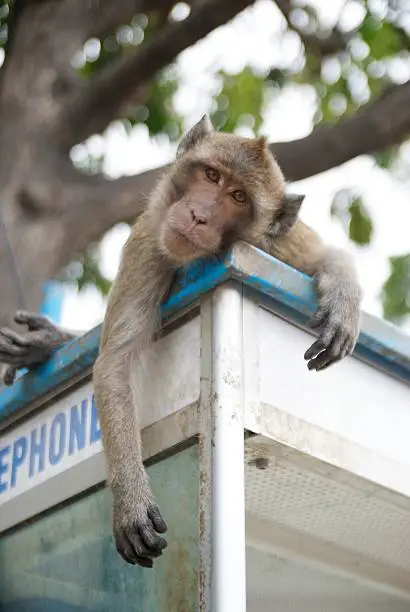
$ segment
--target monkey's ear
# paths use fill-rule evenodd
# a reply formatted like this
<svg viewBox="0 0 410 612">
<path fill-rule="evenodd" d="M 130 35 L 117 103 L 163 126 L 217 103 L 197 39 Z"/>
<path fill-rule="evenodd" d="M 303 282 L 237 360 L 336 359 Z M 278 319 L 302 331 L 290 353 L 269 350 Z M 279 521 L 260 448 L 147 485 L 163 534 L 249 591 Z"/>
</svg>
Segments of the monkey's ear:
<svg viewBox="0 0 410 612">
<path fill-rule="evenodd" d="M 302 203 L 306 195 L 290 194 L 285 194 L 281 206 L 279 213 L 273 221 L 268 231 L 270 237 L 275 238 L 287 234 L 296 222 Z"/>
<path fill-rule="evenodd" d="M 186 152 L 197 144 L 201 140 L 207 135 L 213 132 L 214 130 L 213 126 L 207 114 L 205 114 L 183 137 L 180 142 L 177 149 L 176 158 L 180 157 Z"/>
</svg>

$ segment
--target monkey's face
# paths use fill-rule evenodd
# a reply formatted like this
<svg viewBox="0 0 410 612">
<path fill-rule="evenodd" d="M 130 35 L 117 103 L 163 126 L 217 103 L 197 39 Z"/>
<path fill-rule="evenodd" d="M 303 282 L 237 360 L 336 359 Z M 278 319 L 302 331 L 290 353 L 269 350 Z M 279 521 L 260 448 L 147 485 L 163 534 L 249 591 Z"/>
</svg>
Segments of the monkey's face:
<svg viewBox="0 0 410 612">
<path fill-rule="evenodd" d="M 228 240 L 230 236 L 236 235 L 252 220 L 252 205 L 249 195 L 239 180 L 221 164 L 216 162 L 211 165 L 196 160 L 173 182 L 178 197 L 167 210 L 160 231 L 160 248 L 169 259 L 178 264 L 184 264 L 203 256 L 217 252 Z"/>
</svg>

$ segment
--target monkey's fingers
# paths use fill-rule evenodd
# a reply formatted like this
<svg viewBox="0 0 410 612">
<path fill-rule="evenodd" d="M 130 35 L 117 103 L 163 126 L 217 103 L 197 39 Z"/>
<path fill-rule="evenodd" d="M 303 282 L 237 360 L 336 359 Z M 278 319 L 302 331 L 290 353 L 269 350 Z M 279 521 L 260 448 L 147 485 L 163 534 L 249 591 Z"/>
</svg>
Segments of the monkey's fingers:
<svg viewBox="0 0 410 612">
<path fill-rule="evenodd" d="M 146 568 L 153 568 L 153 559 L 146 557 L 137 557 L 136 564 Z"/>
<path fill-rule="evenodd" d="M 146 529 L 134 525 L 130 528 L 121 530 L 121 533 L 117 533 L 116 540 L 117 550 L 126 561 L 133 564 L 137 564 L 148 568 L 153 567 L 153 559 L 161 556 L 163 548 L 165 548 L 167 544 L 162 538 L 158 538 L 155 534 L 147 533 Z M 158 544 L 158 539 L 164 541 Z"/>
<path fill-rule="evenodd" d="M 2 352 L 9 355 L 18 355 L 26 351 L 27 350 L 26 348 L 14 345 L 9 339 L 4 336 L 3 336 L 0 331 L 0 352 Z"/>
<path fill-rule="evenodd" d="M 338 358 L 336 359 L 330 359 L 317 367 L 315 371 L 322 371 L 326 369 L 330 366 L 338 361 L 340 361 L 353 352 L 354 346 L 354 341 L 353 343 L 349 337 L 343 344 L 339 351 Z"/>
<path fill-rule="evenodd" d="M 151 520 L 156 531 L 161 534 L 167 532 L 167 527 L 166 523 L 162 517 L 159 510 L 158 506 L 152 505 L 148 511 L 148 515 Z"/>
<path fill-rule="evenodd" d="M 139 526 L 135 525 L 135 527 L 126 531 L 125 532 L 127 539 L 132 546 L 137 557 L 144 556 L 151 557 L 158 557 L 162 554 L 162 550 L 167 547 L 167 542 L 162 538 L 156 535 L 153 529 L 148 526 Z"/>
<path fill-rule="evenodd" d="M 148 557 L 138 557 L 135 552 L 132 546 L 128 541 L 124 533 L 115 532 L 116 545 L 116 549 L 119 555 L 128 563 L 134 565 L 138 564 L 143 567 L 152 568 L 153 566 L 153 560 Z"/>
<path fill-rule="evenodd" d="M 13 367 L 12 366 L 8 366 L 5 371 L 3 375 L 3 384 L 6 386 L 11 386 L 14 382 L 17 370 Z"/>
<path fill-rule="evenodd" d="M 329 312 L 327 307 L 322 307 L 320 306 L 308 322 L 308 326 L 312 328 L 317 328 L 324 324 L 329 316 Z"/>
<path fill-rule="evenodd" d="M 330 325 L 329 328 L 325 329 L 322 336 L 319 341 L 321 341 L 324 348 L 323 351 L 308 363 L 308 369 L 311 370 L 321 371 L 327 368 L 331 365 L 339 361 L 345 357 L 351 344 L 350 337 L 340 325 Z M 329 338 L 331 338 L 330 343 Z"/>
<path fill-rule="evenodd" d="M 55 328 L 54 324 L 46 317 L 27 311 L 21 310 L 17 311 L 14 317 L 15 322 L 19 324 L 24 324 L 28 326 L 29 330 L 51 329 Z"/>
<path fill-rule="evenodd" d="M 16 346 L 10 343 L 5 342 L 0 337 L 0 362 L 5 363 L 9 363 L 9 359 L 13 357 L 18 359 L 22 362 L 30 358 L 32 351 L 30 347 L 24 347 Z"/>
<path fill-rule="evenodd" d="M 308 369 L 313 370 L 320 371 L 325 369 L 340 359 L 339 357 L 335 357 L 330 353 L 329 349 L 326 349 L 315 358 L 308 362 Z"/>
<path fill-rule="evenodd" d="M 0 341 L 5 338 L 12 342 L 13 344 L 24 347 L 30 345 L 29 335 L 25 334 L 20 334 L 6 327 L 0 330 Z"/>
<path fill-rule="evenodd" d="M 116 541 L 116 549 L 119 555 L 128 563 L 134 565 L 136 564 L 136 558 L 133 551 L 132 547 L 125 541 L 124 542 L 120 541 Z"/>
<path fill-rule="evenodd" d="M 114 527 L 114 532 L 117 550 L 122 557 L 129 563 L 141 565 L 145 567 L 152 567 L 154 558 L 161 556 L 163 551 L 167 546 L 167 541 L 157 533 L 157 527 L 162 533 L 167 530 L 165 522 L 162 518 L 157 506 L 147 504 L 141 504 L 142 507 L 134 507 L 134 512 L 137 516 L 137 520 L 124 522 Z"/>
<path fill-rule="evenodd" d="M 321 339 L 319 339 L 313 343 L 310 348 L 306 351 L 304 355 L 304 359 L 308 361 L 317 356 L 326 348 L 323 343 Z"/>
<path fill-rule="evenodd" d="M 163 538 L 155 533 L 155 531 L 152 526 L 148 524 L 139 527 L 140 536 L 143 543 L 147 548 L 150 554 L 161 554 L 163 550 L 167 547 L 167 541 Z"/>
</svg>

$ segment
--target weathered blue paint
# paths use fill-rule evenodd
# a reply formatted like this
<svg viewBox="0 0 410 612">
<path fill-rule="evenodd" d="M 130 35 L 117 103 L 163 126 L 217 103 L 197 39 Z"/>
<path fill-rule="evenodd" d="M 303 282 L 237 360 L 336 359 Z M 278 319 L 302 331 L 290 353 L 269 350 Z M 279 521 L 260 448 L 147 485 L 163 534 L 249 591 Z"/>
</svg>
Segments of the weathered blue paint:
<svg viewBox="0 0 410 612">
<path fill-rule="evenodd" d="M 313 280 L 309 277 L 250 245 L 239 244 L 223 256 L 201 260 L 178 272 L 171 292 L 160 310 L 164 319 L 196 301 L 202 295 L 229 279 L 233 279 L 270 298 L 272 310 L 284 316 L 291 322 L 306 326 L 308 319 L 316 309 L 317 304 Z M 22 410 L 38 398 L 48 394 L 52 390 L 85 371 L 90 369 L 97 355 L 101 326 L 98 326 L 77 340 L 68 343 L 55 352 L 45 364 L 22 376 L 9 388 L 0 387 L 0 421 Z M 364 314 L 361 334 L 356 350 L 356 355 L 385 371 L 410 383 L 410 338 L 394 327 L 377 318 Z"/>
<path fill-rule="evenodd" d="M 73 378 L 91 367 L 98 353 L 98 349 L 101 325 L 75 340 L 65 344 L 51 356 L 49 360 L 29 373 L 18 378 L 12 387 L 0 387 L 0 421 L 23 409 L 37 398 L 48 394 L 51 390 Z"/>
<path fill-rule="evenodd" d="M 234 248 L 229 255 L 233 278 L 275 300 L 274 308 L 291 321 L 306 326 L 317 307 L 317 301 L 314 283 L 313 279 L 288 265 L 255 248 L 244 247 Z M 369 314 L 363 313 L 361 331 L 355 352 L 357 356 L 379 368 L 405 381 L 410 381 L 410 337 L 391 324 Z"/>
<path fill-rule="evenodd" d="M 206 259 L 196 262 L 190 266 L 179 271 L 177 275 L 171 292 L 166 302 L 162 305 L 161 312 L 163 318 L 166 318 L 194 301 L 201 295 L 211 290 L 229 278 L 230 274 L 230 270 L 224 258 L 216 258 Z"/>
<path fill-rule="evenodd" d="M 316 294 L 313 279 L 282 262 L 257 249 L 253 248 L 251 254 L 246 244 L 244 256 L 241 249 L 233 249 L 229 255 L 233 277 L 259 292 L 276 300 L 273 308 L 291 321 L 306 326 L 310 318 L 317 308 Z M 374 316 L 363 313 L 361 332 L 355 352 L 357 356 L 379 368 L 405 381 L 410 381 L 410 337 L 402 332 L 396 327 Z"/>
</svg>

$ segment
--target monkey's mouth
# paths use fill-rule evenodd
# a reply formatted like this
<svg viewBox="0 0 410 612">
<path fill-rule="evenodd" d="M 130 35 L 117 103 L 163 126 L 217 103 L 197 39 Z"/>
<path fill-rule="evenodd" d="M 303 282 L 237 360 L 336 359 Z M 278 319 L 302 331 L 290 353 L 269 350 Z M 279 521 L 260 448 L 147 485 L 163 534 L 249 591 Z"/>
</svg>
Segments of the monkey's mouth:
<svg viewBox="0 0 410 612">
<path fill-rule="evenodd" d="M 185 244 L 186 247 L 195 250 L 197 256 L 202 255 L 210 254 L 214 252 L 219 248 L 220 240 L 215 238 L 212 234 L 208 235 L 204 232 L 196 232 L 186 231 L 179 229 L 173 229 L 178 233 L 178 237 L 181 242 Z"/>
<path fill-rule="evenodd" d="M 196 235 L 196 231 L 192 231 L 192 228 L 185 228 L 170 226 L 170 233 L 172 237 L 171 239 L 179 244 L 182 249 L 186 248 L 198 250 L 203 251 L 208 251 L 206 241 L 202 240 L 200 236 Z"/>
<path fill-rule="evenodd" d="M 178 237 L 178 241 L 179 240 L 183 243 L 184 243 L 188 246 L 190 246 L 198 248 L 199 246 L 192 237 L 188 237 L 186 233 L 178 229 L 173 229 L 173 231 L 177 233 Z"/>
<path fill-rule="evenodd" d="M 191 261 L 205 254 L 207 250 L 196 238 L 183 230 L 175 227 L 168 227 L 163 236 L 162 244 L 169 256 L 177 262 L 184 263 Z"/>
</svg>

